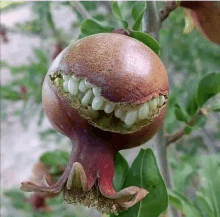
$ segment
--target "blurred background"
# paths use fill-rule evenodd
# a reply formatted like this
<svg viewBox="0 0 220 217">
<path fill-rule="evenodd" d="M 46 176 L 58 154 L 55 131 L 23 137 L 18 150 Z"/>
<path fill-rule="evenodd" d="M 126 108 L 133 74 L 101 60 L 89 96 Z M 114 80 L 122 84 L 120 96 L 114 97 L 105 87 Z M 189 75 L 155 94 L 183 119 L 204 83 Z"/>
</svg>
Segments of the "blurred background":
<svg viewBox="0 0 220 217">
<path fill-rule="evenodd" d="M 80 24 L 89 15 L 102 23 L 122 28 L 111 12 L 111 2 L 43 2 L 3 2 L 1 4 L 1 26 L 0 30 L 1 50 L 1 187 L 2 191 L 1 200 L 1 216 L 102 216 L 98 211 L 80 206 L 63 205 L 61 196 L 47 201 L 52 212 L 34 211 L 27 199 L 31 194 L 19 191 L 21 182 L 30 178 L 33 165 L 38 162 L 41 155 L 46 152 L 58 149 L 67 151 L 71 150 L 70 140 L 54 130 L 45 116 L 41 102 L 41 88 L 44 77 L 53 59 L 72 41 L 76 41 L 80 33 Z M 170 87 L 169 107 L 164 125 L 167 133 L 172 133 L 184 124 L 176 118 L 174 105 L 176 101 L 184 107 L 187 103 L 187 99 L 193 96 L 194 87 L 203 76 L 209 73 L 220 71 L 220 47 L 208 41 L 195 29 L 189 34 L 183 34 L 185 23 L 183 9 L 178 8 L 164 21 L 160 33 L 161 52 L 160 56 L 168 72 Z M 187 198 L 194 200 L 197 192 L 201 190 L 201 180 L 198 171 L 212 167 L 210 178 L 216 177 L 216 172 L 219 173 L 220 133 L 220 112 L 213 112 L 204 117 L 193 131 L 168 147 L 168 161 L 173 188 L 177 191 L 184 193 Z M 141 147 L 148 147 L 155 149 L 156 136 L 150 142 L 133 150 L 125 150 L 121 152 L 130 165 L 137 155 Z M 131 22 L 131 8 L 134 2 L 120 2 L 121 9 L 126 21 Z M 219 94 L 207 102 L 206 107 L 220 104 L 220 98 Z M 163 6 L 165 2 L 157 2 L 158 10 Z M 220 190 L 219 182 L 216 187 Z M 210 159 L 216 159 L 213 163 Z"/>
</svg>

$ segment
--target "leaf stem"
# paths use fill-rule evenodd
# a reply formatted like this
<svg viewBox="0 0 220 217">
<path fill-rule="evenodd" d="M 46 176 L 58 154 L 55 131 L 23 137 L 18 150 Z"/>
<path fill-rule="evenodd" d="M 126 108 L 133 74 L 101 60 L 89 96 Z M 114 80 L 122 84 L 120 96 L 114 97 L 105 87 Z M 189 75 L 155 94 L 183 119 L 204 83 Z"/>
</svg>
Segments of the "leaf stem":
<svg viewBox="0 0 220 217">
<path fill-rule="evenodd" d="M 70 4 L 74 10 L 76 10 L 85 18 L 83 19 L 88 19 L 92 18 L 90 14 L 89 13 L 82 4 L 81 2 L 77 1 L 70 1 Z"/>
<path fill-rule="evenodd" d="M 178 130 L 172 134 L 169 134 L 165 136 L 166 140 L 165 138 L 166 142 L 166 146 L 168 146 L 172 143 L 176 141 L 182 137 L 185 133 L 185 126 L 183 127 L 179 130 Z M 192 126 L 194 126 L 194 122 L 197 117 L 203 115 L 207 115 L 207 113 L 205 109 L 200 109 L 196 115 L 192 116 L 190 120 L 187 124 L 187 125 Z"/>
</svg>

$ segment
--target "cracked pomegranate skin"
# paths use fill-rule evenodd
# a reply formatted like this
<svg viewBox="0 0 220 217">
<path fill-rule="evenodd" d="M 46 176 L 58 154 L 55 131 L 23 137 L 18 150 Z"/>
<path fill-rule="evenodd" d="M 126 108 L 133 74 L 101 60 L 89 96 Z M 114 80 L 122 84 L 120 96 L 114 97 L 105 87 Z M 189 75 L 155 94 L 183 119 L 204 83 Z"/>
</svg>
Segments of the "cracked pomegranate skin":
<svg viewBox="0 0 220 217">
<path fill-rule="evenodd" d="M 65 49 L 60 60 L 55 69 L 49 70 L 44 82 L 43 93 L 43 102 L 45 111 L 50 121 L 57 130 L 70 138 L 75 136 L 75 130 L 88 129 L 90 134 L 103 140 L 103 142 L 109 142 L 114 146 L 116 150 L 124 149 L 139 146 L 149 140 L 157 131 L 165 116 L 166 110 L 166 104 L 157 116 L 152 118 L 152 122 L 138 131 L 127 134 L 123 134 L 105 131 L 92 126 L 88 121 L 81 117 L 77 110 L 72 108 L 69 104 L 68 100 L 64 97 L 59 95 L 57 88 L 51 84 L 49 75 L 55 71 L 58 71 L 66 75 L 74 73 L 78 77 L 85 78 L 91 83 L 101 88 L 101 96 L 112 102 L 119 103 L 130 103 L 137 104 L 146 102 L 147 100 L 160 94 L 168 95 L 168 91 L 169 85 L 166 71 L 159 57 L 149 48 L 140 42 L 127 36 L 112 33 L 108 34 L 100 34 L 83 39 L 71 45 Z"/>
<path fill-rule="evenodd" d="M 220 45 L 220 2 L 216 1 L 181 1 L 180 4 L 183 7 L 188 8 L 196 26 L 201 33 L 208 39 L 213 42 Z"/>
<path fill-rule="evenodd" d="M 166 70 L 158 56 L 148 47 L 139 41 L 128 36 L 114 33 L 103 33 L 84 38 L 76 42 L 71 44 L 56 58 L 48 71 L 44 81 L 42 94 L 43 98 L 43 104 L 47 117 L 56 130 L 69 137 L 72 143 L 72 150 L 67 167 L 58 182 L 50 186 L 39 186 L 30 182 L 23 182 L 21 189 L 25 191 L 51 192 L 56 193 L 65 188 L 64 195 L 69 198 L 68 192 L 75 192 L 75 188 L 81 187 L 85 192 L 95 188 L 95 183 L 98 182 L 98 187 L 101 195 L 115 203 L 109 211 L 114 213 L 114 207 L 120 205 L 120 207 L 129 208 L 141 200 L 148 194 L 147 190 L 139 187 L 133 186 L 128 187 L 116 193 L 113 186 L 114 166 L 115 156 L 119 150 L 139 146 L 146 142 L 153 137 L 162 123 L 166 113 L 166 109 L 169 85 Z M 101 96 L 107 102 L 113 103 L 118 107 L 126 105 L 128 108 L 135 109 L 145 103 L 154 98 L 162 96 L 164 100 L 161 105 L 153 110 L 149 120 L 136 123 L 132 126 L 123 127 L 122 133 L 119 126 L 116 132 L 113 127 L 109 130 L 103 129 L 102 126 L 97 125 L 97 119 L 93 118 L 88 107 L 82 109 L 79 102 L 75 104 L 73 98 L 63 91 L 55 79 L 62 80 L 62 75 L 73 75 L 78 78 L 84 79 L 92 85 L 99 88 Z M 112 114 L 105 114 L 101 110 L 101 118 L 112 118 Z M 87 117 L 80 111 L 87 111 Z"/>
</svg>

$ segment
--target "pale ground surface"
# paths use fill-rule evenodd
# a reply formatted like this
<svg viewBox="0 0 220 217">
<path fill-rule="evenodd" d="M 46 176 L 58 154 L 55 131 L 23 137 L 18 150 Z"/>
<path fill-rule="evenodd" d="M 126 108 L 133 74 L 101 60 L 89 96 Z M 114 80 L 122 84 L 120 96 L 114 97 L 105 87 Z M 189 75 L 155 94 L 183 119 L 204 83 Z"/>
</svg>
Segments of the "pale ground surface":
<svg viewBox="0 0 220 217">
<path fill-rule="evenodd" d="M 14 187 L 18 189 L 22 181 L 29 179 L 33 165 L 38 161 L 40 155 L 46 151 L 53 150 L 58 147 L 54 144 L 42 144 L 38 134 L 39 130 L 50 128 L 51 126 L 48 120 L 44 119 L 41 129 L 37 126 L 37 114 L 32 120 L 27 130 L 23 129 L 23 128 L 18 117 L 9 114 L 9 117 L 1 123 L 1 187 L 2 191 L 10 189 Z M 33 57 L 33 47 L 41 47 L 41 42 L 39 37 L 16 33 L 7 33 L 9 43 L 6 44 L 1 42 L 1 60 L 6 61 L 12 65 L 16 66 L 27 63 L 30 57 Z M 17 22 L 23 22 L 31 19 L 32 17 L 30 5 L 25 5 L 1 14 L 1 23 L 8 27 L 13 28 L 16 21 Z M 71 35 L 70 30 L 71 22 L 77 18 L 69 8 L 63 7 L 62 10 L 55 8 L 53 12 L 57 14 L 54 17 L 58 28 L 62 28 Z M 1 74 L 1 84 L 3 85 L 10 81 L 11 79 L 10 71 L 6 69 L 2 69 Z M 22 104 L 21 102 L 9 103 L 10 107 L 7 113 L 13 113 L 17 109 L 21 108 Z M 10 210 L 6 208 L 2 208 L 1 212 L 2 216 L 8 216 L 11 214 L 17 216 L 16 212 L 10 206 Z M 135 157 L 134 152 L 128 151 L 124 151 L 130 164 Z M 70 147 L 68 139 L 62 143 L 62 148 L 69 151 L 71 147 Z M 100 216 L 100 214 L 93 210 L 89 210 L 89 216 Z M 77 210 L 78 214 L 81 213 L 82 216 L 87 216 L 80 205 Z M 3 196 L 2 200 L 2 204 L 7 201 Z M 75 33 L 76 36 L 79 33 Z"/>
</svg>

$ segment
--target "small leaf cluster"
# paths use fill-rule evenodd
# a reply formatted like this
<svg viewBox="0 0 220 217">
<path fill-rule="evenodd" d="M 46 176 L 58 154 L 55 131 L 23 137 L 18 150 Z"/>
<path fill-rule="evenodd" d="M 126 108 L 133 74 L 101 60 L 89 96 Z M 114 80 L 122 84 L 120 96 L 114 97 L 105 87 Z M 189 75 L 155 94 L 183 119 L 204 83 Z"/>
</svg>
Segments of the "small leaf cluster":
<svg viewBox="0 0 220 217">
<path fill-rule="evenodd" d="M 185 134 L 189 134 L 194 130 L 200 129 L 201 128 L 205 126 L 207 119 L 205 115 L 201 114 L 200 115 L 201 109 L 205 108 L 205 111 L 214 112 L 212 111 L 216 112 L 219 111 L 219 102 L 217 102 L 212 106 L 206 107 L 210 109 L 207 110 L 205 106 L 206 102 L 213 97 L 219 94 L 220 92 L 220 71 L 219 73 L 213 72 L 215 73 L 210 73 L 204 76 L 199 80 L 190 80 L 189 84 L 186 86 L 189 87 L 189 88 L 187 96 L 186 95 L 185 105 L 181 105 L 180 101 L 175 97 L 171 95 L 170 103 L 169 107 L 168 116 L 167 118 L 169 118 L 169 113 L 174 111 L 175 116 L 178 121 L 185 122 L 186 126 L 185 127 Z M 188 124 L 190 120 L 193 116 L 196 116 L 193 122 L 190 126 Z"/>
<path fill-rule="evenodd" d="M 115 165 L 114 182 L 114 186 L 116 190 L 120 190 L 126 187 L 133 186 L 137 186 L 145 189 L 149 192 L 143 200 L 132 207 L 127 211 L 121 213 L 120 212 L 118 216 L 122 217 L 126 216 L 127 217 L 133 216 L 140 217 L 149 216 L 153 217 L 157 217 L 163 212 L 167 209 L 168 203 L 168 196 L 166 187 L 158 168 L 157 164 L 156 159 L 152 150 L 148 148 L 149 149 L 141 149 L 138 155 L 129 169 L 127 162 L 119 152 L 116 157 Z M 111 217 L 116 216 L 113 214 L 111 214 Z"/>
<path fill-rule="evenodd" d="M 7 63 L 3 62 L 1 64 L 2 68 L 8 68 L 10 71 L 13 78 L 11 81 L 6 84 L 1 86 L 1 97 L 3 104 L 9 101 L 19 101 L 23 103 L 21 109 L 16 110 L 14 114 L 16 115 L 20 115 L 20 119 L 23 127 L 27 127 L 29 123 L 30 119 L 25 118 L 28 117 L 34 117 L 37 113 L 39 116 L 38 124 L 40 125 L 44 116 L 43 109 L 41 105 L 42 97 L 42 87 L 43 81 L 49 66 L 48 56 L 45 52 L 38 48 L 33 49 L 36 60 L 30 59 L 30 63 L 18 66 L 13 66 Z M 7 109 L 7 106 L 4 108 Z"/>
<path fill-rule="evenodd" d="M 60 170 L 59 168 L 63 166 L 65 167 L 67 165 L 70 154 L 68 152 L 61 150 L 54 150 L 56 151 L 47 152 L 43 153 L 40 158 L 40 161 L 45 164 L 50 166 L 50 174 L 53 175 L 59 174 Z"/>
<path fill-rule="evenodd" d="M 218 217 L 220 212 L 219 208 L 220 206 L 220 181 L 219 183 L 220 175 L 220 160 L 219 155 L 215 156 L 197 155 L 199 156 L 189 157 L 185 156 L 182 160 L 183 164 L 178 164 L 178 169 L 179 173 L 174 178 L 175 190 L 168 190 L 169 198 L 169 204 L 173 205 L 177 209 L 187 216 L 206 217 Z M 198 179 L 199 185 L 194 186 L 196 189 L 194 199 L 191 199 L 185 196 L 182 192 L 187 188 L 191 189 L 193 188 L 189 186 L 193 183 L 194 176 Z M 181 184 L 179 180 L 183 181 Z"/>
<path fill-rule="evenodd" d="M 111 7 L 113 15 L 122 23 L 123 28 L 129 32 L 130 36 L 131 37 L 136 39 L 140 41 L 149 47 L 158 55 L 160 51 L 160 47 L 157 41 L 148 34 L 141 32 L 142 28 L 142 20 L 144 16 L 144 13 L 146 9 L 146 3 L 145 1 L 135 2 L 132 8 L 132 14 L 133 22 L 134 22 L 132 27 L 130 30 L 129 27 L 128 22 L 124 19 L 117 1 L 113 1 Z M 101 24 L 100 22 L 94 19 L 87 19 L 82 22 L 81 27 L 81 33 L 78 39 L 95 34 L 102 33 L 111 32 L 117 28 L 110 26 Z"/>
</svg>

